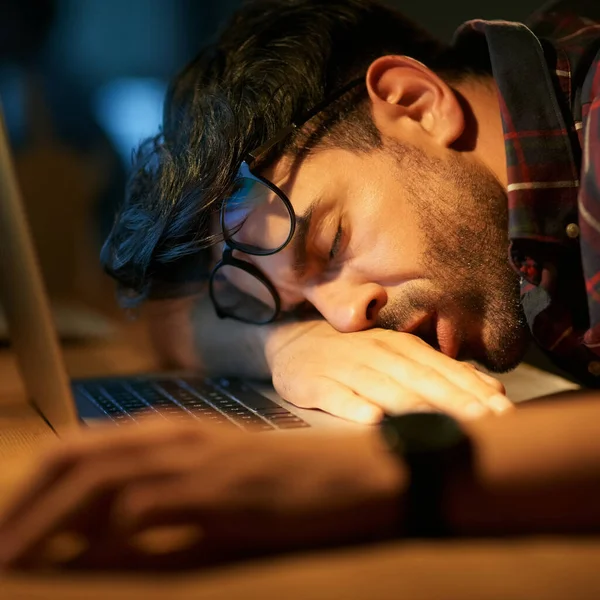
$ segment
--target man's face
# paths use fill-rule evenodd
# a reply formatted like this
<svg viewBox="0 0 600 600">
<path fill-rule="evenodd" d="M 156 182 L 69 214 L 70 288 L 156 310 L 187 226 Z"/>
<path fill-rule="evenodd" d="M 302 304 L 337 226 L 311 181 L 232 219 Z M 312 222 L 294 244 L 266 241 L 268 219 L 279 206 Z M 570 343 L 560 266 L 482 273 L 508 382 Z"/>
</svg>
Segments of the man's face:
<svg viewBox="0 0 600 600">
<path fill-rule="evenodd" d="M 239 256 L 260 268 L 280 292 L 283 310 L 291 310 L 302 302 L 312 304 L 334 327 L 343 332 L 359 331 L 373 326 L 416 333 L 451 357 L 474 358 L 496 372 L 512 368 L 521 360 L 527 341 L 527 331 L 519 302 L 518 277 L 508 265 L 507 202 L 505 192 L 489 170 L 473 158 L 450 149 L 433 152 L 387 140 L 382 148 L 363 154 L 341 149 L 322 149 L 297 162 L 284 158 L 263 174 L 288 195 L 300 224 L 292 242 L 282 251 L 269 257 Z M 287 226 L 284 220 L 264 210 L 251 215 L 239 234 L 249 242 L 276 236 L 276 229 Z"/>
</svg>

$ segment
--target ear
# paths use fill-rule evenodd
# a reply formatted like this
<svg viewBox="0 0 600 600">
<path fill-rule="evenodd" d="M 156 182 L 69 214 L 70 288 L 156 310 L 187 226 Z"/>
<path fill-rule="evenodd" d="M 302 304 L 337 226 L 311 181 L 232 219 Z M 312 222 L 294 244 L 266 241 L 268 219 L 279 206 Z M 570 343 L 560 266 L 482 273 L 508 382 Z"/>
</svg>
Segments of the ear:
<svg viewBox="0 0 600 600">
<path fill-rule="evenodd" d="M 445 147 L 451 146 L 462 134 L 465 128 L 465 117 L 460 103 L 454 92 L 442 79 L 420 62 L 408 57 L 392 55 L 380 57 L 371 64 L 366 75 L 367 88 L 372 103 L 373 117 L 376 125 L 383 135 L 393 137 L 410 137 L 424 133 L 431 137 L 434 142 Z"/>
</svg>

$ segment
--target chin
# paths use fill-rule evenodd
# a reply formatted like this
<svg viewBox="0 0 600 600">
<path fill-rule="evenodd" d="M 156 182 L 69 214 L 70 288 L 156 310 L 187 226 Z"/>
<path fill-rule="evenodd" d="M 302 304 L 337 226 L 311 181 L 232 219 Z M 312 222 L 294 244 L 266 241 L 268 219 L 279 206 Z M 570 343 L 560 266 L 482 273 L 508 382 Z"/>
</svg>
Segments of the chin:
<svg viewBox="0 0 600 600">
<path fill-rule="evenodd" d="M 500 331 L 496 328 L 494 332 L 490 332 L 487 343 L 483 342 L 470 353 L 470 358 L 478 362 L 491 372 L 500 374 L 508 372 L 516 368 L 522 361 L 525 355 L 531 339 L 529 330 L 525 323 L 519 320 L 515 326 Z"/>
</svg>

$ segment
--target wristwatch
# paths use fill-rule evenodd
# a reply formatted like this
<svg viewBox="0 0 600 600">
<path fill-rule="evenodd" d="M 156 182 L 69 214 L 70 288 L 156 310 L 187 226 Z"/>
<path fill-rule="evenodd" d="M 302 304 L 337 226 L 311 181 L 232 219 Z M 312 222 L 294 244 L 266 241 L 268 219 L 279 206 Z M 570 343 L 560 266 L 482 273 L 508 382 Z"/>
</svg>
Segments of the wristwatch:
<svg viewBox="0 0 600 600">
<path fill-rule="evenodd" d="M 414 537 L 444 537 L 452 533 L 444 515 L 442 503 L 447 486 L 454 479 L 464 476 L 472 476 L 472 447 L 469 439 L 457 420 L 447 414 L 439 412 L 416 412 L 397 416 L 385 416 L 380 426 L 382 435 L 390 451 L 397 455 L 409 471 L 410 479 L 406 500 L 406 516 L 403 534 Z"/>
</svg>

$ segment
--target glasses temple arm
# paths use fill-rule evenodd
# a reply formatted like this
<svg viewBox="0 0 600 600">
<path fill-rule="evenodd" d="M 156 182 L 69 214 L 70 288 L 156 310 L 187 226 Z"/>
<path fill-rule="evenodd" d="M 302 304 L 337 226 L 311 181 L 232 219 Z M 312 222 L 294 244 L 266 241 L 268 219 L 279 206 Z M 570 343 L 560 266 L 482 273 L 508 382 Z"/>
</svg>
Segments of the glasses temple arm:
<svg viewBox="0 0 600 600">
<path fill-rule="evenodd" d="M 299 127 L 301 127 L 320 112 L 355 87 L 364 82 L 364 76 L 351 81 L 318 104 L 309 111 L 303 114 L 297 121 L 278 131 L 271 139 L 248 154 L 251 161 L 250 167 L 264 155 Z"/>
</svg>

